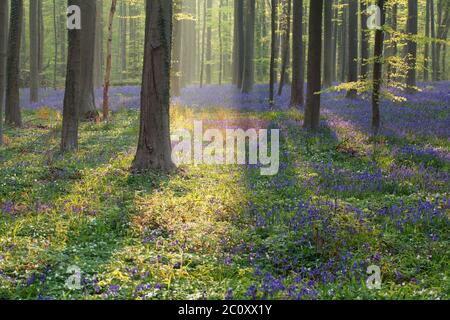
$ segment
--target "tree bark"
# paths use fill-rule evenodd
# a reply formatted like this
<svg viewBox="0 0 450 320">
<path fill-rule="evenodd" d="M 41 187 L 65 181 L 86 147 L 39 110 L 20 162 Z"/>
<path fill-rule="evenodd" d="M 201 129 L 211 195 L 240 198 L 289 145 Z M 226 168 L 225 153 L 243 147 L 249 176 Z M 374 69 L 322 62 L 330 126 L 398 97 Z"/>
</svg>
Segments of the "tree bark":
<svg viewBox="0 0 450 320">
<path fill-rule="evenodd" d="M 174 4 L 174 20 L 173 24 L 174 26 L 173 35 L 173 39 L 172 46 L 173 44 L 172 55 L 171 82 L 172 92 L 173 96 L 181 96 L 181 66 L 180 62 L 181 58 L 182 32 L 182 22 L 181 18 L 182 10 L 182 0 L 176 0 Z"/>
<path fill-rule="evenodd" d="M 242 88 L 242 80 L 244 64 L 243 62 L 244 50 L 244 11 L 243 0 L 235 0 L 234 5 L 234 30 L 233 53 L 233 82 L 238 88 Z"/>
<path fill-rule="evenodd" d="M 7 49 L 8 27 L 8 22 L 9 6 L 8 1 L 0 1 L 0 147 L 3 143 L 3 116 L 4 104 L 6 81 L 6 69 Z"/>
<path fill-rule="evenodd" d="M 288 67 L 290 63 L 290 43 L 291 21 L 291 0 L 285 0 L 283 8 L 283 17 L 281 25 L 282 25 L 282 44 L 283 42 L 282 49 L 282 62 L 280 76 L 280 81 L 278 91 L 278 95 L 281 96 L 283 91 L 283 87 L 288 79 Z"/>
<path fill-rule="evenodd" d="M 271 0 L 271 46 L 270 69 L 270 73 L 269 103 L 272 107 L 274 104 L 274 94 L 276 79 L 276 70 L 277 50 L 278 46 L 277 45 L 277 24 L 278 16 L 277 12 L 278 2 L 277 0 Z"/>
<path fill-rule="evenodd" d="M 380 93 L 382 82 L 383 51 L 383 47 L 384 33 L 382 29 L 377 29 L 375 37 L 374 59 L 373 84 L 372 107 L 372 126 L 373 134 L 376 135 L 378 134 L 380 127 Z M 384 0 L 378 0 L 377 4 L 381 10 L 381 24 L 384 25 L 385 23 L 385 15 Z"/>
<path fill-rule="evenodd" d="M 324 3 L 324 53 L 323 79 L 323 86 L 326 88 L 330 87 L 332 83 L 332 61 L 333 63 L 332 54 L 332 35 L 333 5 L 332 0 L 325 0 Z"/>
<path fill-rule="evenodd" d="M 246 23 L 245 37 L 244 56 L 244 65 L 242 87 L 242 92 L 247 93 L 251 92 L 254 82 L 254 49 L 255 27 L 255 16 L 256 4 L 255 0 L 248 0 L 246 10 L 247 10 Z"/>
<path fill-rule="evenodd" d="M 108 35 L 107 48 L 106 67 L 104 79 L 103 103 L 103 120 L 107 120 L 109 116 L 109 96 L 110 80 L 112 64 L 112 49 L 113 27 L 113 21 L 116 10 L 117 4 L 117 0 L 112 0 L 111 5 L 108 24 Z"/>
<path fill-rule="evenodd" d="M 321 88 L 321 68 L 322 46 L 322 24 L 323 0 L 310 0 L 309 29 L 309 39 L 308 62 L 307 83 L 308 81 L 307 90 L 307 98 L 305 112 L 304 128 L 311 130 L 317 130 L 320 125 L 320 108 L 321 98 L 320 94 Z"/>
<path fill-rule="evenodd" d="M 39 0 L 30 0 L 29 5 L 30 5 L 29 12 L 29 18 L 30 52 L 30 102 L 34 103 L 38 101 L 39 97 L 39 74 L 40 54 L 39 35 L 40 31 L 39 24 Z"/>
<path fill-rule="evenodd" d="M 136 155 L 132 167 L 133 171 L 140 172 L 148 170 L 171 171 L 175 169 L 171 156 L 169 109 L 170 91 L 170 65 L 172 30 L 172 0 L 147 0 L 146 7 L 145 46 L 143 75 L 142 80 L 140 126 L 139 141 Z"/>
<path fill-rule="evenodd" d="M 349 6 L 348 41 L 348 67 L 347 82 L 355 82 L 358 80 L 357 73 L 358 43 L 358 22 L 357 18 L 358 6 L 357 0 L 349 0 Z M 357 93 L 356 89 L 350 89 L 347 93 L 347 97 L 352 99 L 356 98 Z"/>
<path fill-rule="evenodd" d="M 414 92 L 417 85 L 416 82 L 416 75 L 417 53 L 417 44 L 416 39 L 409 39 L 407 43 L 407 62 L 408 66 L 407 77 L 407 84 L 409 92 Z M 418 0 L 408 0 L 408 9 L 407 32 L 409 37 L 415 37 L 418 32 Z"/>
<path fill-rule="evenodd" d="M 81 42 L 82 40 L 81 49 L 81 99 L 79 115 L 82 120 L 94 120 L 98 115 L 95 104 L 94 85 L 94 71 L 96 28 L 96 6 L 97 8 L 96 1 L 81 1 L 82 5 L 81 7 L 82 17 Z"/>
<path fill-rule="evenodd" d="M 23 6 L 23 0 L 11 0 L 11 8 L 7 61 L 7 77 L 6 100 L 6 108 L 5 115 L 7 123 L 13 126 L 20 127 L 22 126 L 22 120 L 20 106 L 19 79 L 20 79 L 20 58 L 22 35 L 24 9 Z"/>
<path fill-rule="evenodd" d="M 212 0 L 207 0 L 207 10 L 205 18 L 207 23 L 206 40 L 206 62 L 205 60 L 206 68 L 206 83 L 211 85 L 212 81 L 212 23 L 211 19 L 212 13 Z"/>
<path fill-rule="evenodd" d="M 82 57 L 81 50 L 81 30 L 74 29 L 68 31 L 68 52 L 67 65 L 64 102 L 63 111 L 63 117 L 61 145 L 61 152 L 63 153 L 78 149 L 78 135 L 79 113 L 79 107 L 81 100 L 81 61 Z M 68 6 L 77 5 L 81 8 L 84 2 L 89 2 L 92 0 L 68 0 Z"/>
<path fill-rule="evenodd" d="M 304 78 L 303 49 L 303 0 L 293 0 L 293 33 L 292 56 L 292 72 L 291 95 L 291 99 L 290 103 L 291 107 L 297 107 L 302 106 L 304 102 Z"/>
<path fill-rule="evenodd" d="M 366 0 L 361 0 L 360 4 L 361 14 L 361 56 L 360 67 L 361 79 L 365 81 L 368 77 L 369 69 L 369 43 L 370 35 L 369 31 L 367 27 L 367 17 L 368 19 L 367 10 L 367 4 Z"/>
</svg>

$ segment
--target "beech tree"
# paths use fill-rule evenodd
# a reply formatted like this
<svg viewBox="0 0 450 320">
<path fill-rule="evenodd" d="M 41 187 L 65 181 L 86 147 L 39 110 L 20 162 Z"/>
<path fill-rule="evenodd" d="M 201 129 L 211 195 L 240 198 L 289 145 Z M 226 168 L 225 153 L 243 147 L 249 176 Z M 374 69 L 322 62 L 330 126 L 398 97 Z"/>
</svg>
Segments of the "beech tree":
<svg viewBox="0 0 450 320">
<path fill-rule="evenodd" d="M 247 10 L 246 21 L 245 35 L 244 50 L 244 65 L 242 81 L 242 93 L 248 93 L 252 90 L 253 86 L 254 78 L 254 49 L 255 27 L 255 18 L 256 0 L 248 0 L 246 10 Z"/>
<path fill-rule="evenodd" d="M 348 15 L 349 13 L 348 24 L 348 67 L 347 82 L 355 82 L 358 80 L 357 71 L 358 45 L 358 21 L 357 17 L 358 9 L 358 4 L 357 0 L 348 0 L 349 2 Z M 347 93 L 347 98 L 356 98 L 357 93 L 356 89 L 351 88 Z"/>
<path fill-rule="evenodd" d="M 416 83 L 417 79 L 416 78 L 417 52 L 417 40 L 412 38 L 417 35 L 418 31 L 418 9 L 417 4 L 418 0 L 408 0 L 408 9 L 407 32 L 410 38 L 409 37 L 407 44 L 407 56 L 406 60 L 408 65 L 407 78 L 407 85 L 409 91 L 415 91 Z"/>
<path fill-rule="evenodd" d="M 135 158 L 132 167 L 133 171 L 138 172 L 154 169 L 167 172 L 174 170 L 175 166 L 171 158 L 170 125 L 169 115 L 170 93 L 170 65 L 172 30 L 172 0 L 147 0 L 146 7 L 145 41 L 144 48 L 144 62 L 142 79 L 140 124 L 139 141 Z"/>
<path fill-rule="evenodd" d="M 305 111 L 304 127 L 311 130 L 318 130 L 320 123 L 320 108 L 321 98 L 320 94 L 321 88 L 321 68 L 322 46 L 322 31 L 323 1 L 325 0 L 310 0 L 309 27 L 308 67 L 307 76 L 307 97 Z"/>
<path fill-rule="evenodd" d="M 63 153 L 69 151 L 78 149 L 78 135 L 79 113 L 81 98 L 81 68 L 82 64 L 81 61 L 82 57 L 81 50 L 81 35 L 82 31 L 75 29 L 69 29 L 68 34 L 68 51 L 65 90 L 63 109 L 63 119 L 61 141 L 61 152 Z M 68 0 L 68 6 L 78 5 L 81 9 L 86 2 L 90 2 L 92 0 Z"/>
<path fill-rule="evenodd" d="M 293 0 L 293 32 L 292 55 L 292 72 L 291 95 L 290 105 L 293 107 L 298 107 L 303 105 L 304 99 L 304 70 L 303 27 L 303 0 Z"/>
<path fill-rule="evenodd" d="M 39 83 L 40 61 L 40 48 L 39 37 L 40 30 L 39 25 L 39 4 L 40 0 L 30 0 L 29 5 L 30 5 L 29 12 L 29 22 L 30 50 L 30 102 L 37 102 L 39 97 Z"/>
<path fill-rule="evenodd" d="M 8 16 L 9 10 L 8 1 L 0 1 L 0 147 L 3 143 L 3 115 L 5 92 L 6 70 L 7 46 L 8 22 Z"/>
<path fill-rule="evenodd" d="M 20 63 L 23 22 L 24 11 L 23 4 L 23 0 L 11 0 L 11 6 L 10 21 L 7 60 L 7 77 L 5 118 L 7 123 L 13 126 L 20 127 L 22 126 L 22 120 L 20 106 L 20 94 L 19 90 L 20 70 Z"/>
</svg>

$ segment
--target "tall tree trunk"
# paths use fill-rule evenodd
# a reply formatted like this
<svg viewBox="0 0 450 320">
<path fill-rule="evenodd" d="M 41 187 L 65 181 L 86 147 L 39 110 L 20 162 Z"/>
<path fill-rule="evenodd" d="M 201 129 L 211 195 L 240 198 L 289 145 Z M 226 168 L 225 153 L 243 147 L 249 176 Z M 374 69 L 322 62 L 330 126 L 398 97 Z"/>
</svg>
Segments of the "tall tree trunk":
<svg viewBox="0 0 450 320">
<path fill-rule="evenodd" d="M 20 106 L 19 82 L 20 78 L 20 55 L 21 47 L 24 10 L 23 5 L 23 0 L 11 0 L 11 8 L 7 61 L 7 77 L 6 100 L 6 108 L 5 112 L 6 122 L 11 125 L 18 127 L 22 127 L 22 120 Z"/>
<path fill-rule="evenodd" d="M 424 51 L 424 63 L 423 78 L 425 82 L 429 80 L 429 52 L 429 48 L 430 40 L 429 42 L 430 34 L 430 1 L 426 0 L 426 4 L 425 25 L 425 38 L 426 36 Z"/>
<path fill-rule="evenodd" d="M 333 61 L 332 56 L 333 53 L 332 48 L 332 33 L 333 21 L 332 23 L 333 17 L 333 0 L 325 0 L 324 3 L 324 46 L 323 44 L 324 52 L 323 80 L 323 86 L 326 88 L 331 86 L 332 82 L 332 65 Z"/>
<path fill-rule="evenodd" d="M 74 29 L 68 31 L 68 50 L 67 65 L 64 102 L 63 111 L 63 122 L 62 127 L 61 150 L 62 153 L 78 149 L 78 135 L 79 113 L 79 107 L 81 100 L 81 61 L 82 57 L 81 50 L 81 30 Z M 89 2 L 92 0 L 68 0 L 68 6 L 77 5 L 81 8 L 85 2 Z"/>
<path fill-rule="evenodd" d="M 184 13 L 189 17 L 183 21 L 183 25 L 184 35 L 182 38 L 182 53 L 181 57 L 182 73 L 181 75 L 182 79 L 182 86 L 185 86 L 191 83 L 195 77 L 197 61 L 197 54 L 199 54 L 198 47 L 197 43 L 198 43 L 196 32 L 196 27 L 198 19 L 196 12 L 196 0 L 189 0 L 183 2 Z"/>
<path fill-rule="evenodd" d="M 30 102 L 34 103 L 38 101 L 39 97 L 39 76 L 40 54 L 39 35 L 40 31 L 39 24 L 39 0 L 30 0 L 29 17 L 29 24 L 30 46 Z"/>
<path fill-rule="evenodd" d="M 81 53 L 82 57 L 81 64 L 81 99 L 79 115 L 84 120 L 94 120 L 98 115 L 95 104 L 94 85 L 94 71 L 96 28 L 97 6 L 96 1 L 82 1 L 82 5 L 81 10 L 82 14 L 82 20 L 81 39 L 82 43 L 81 48 Z"/>
<path fill-rule="evenodd" d="M 303 105 L 304 101 L 304 70 L 303 57 L 304 53 L 303 46 L 303 0 L 293 0 L 293 33 L 292 56 L 292 72 L 291 95 L 290 106 L 299 108 L 298 107 Z"/>
<path fill-rule="evenodd" d="M 107 120 L 109 116 L 109 96 L 110 80 L 112 64 L 112 49 L 113 27 L 113 21 L 116 10 L 117 0 L 112 0 L 111 5 L 108 23 L 108 33 L 107 48 L 106 67 L 104 79 L 103 103 L 103 120 Z"/>
<path fill-rule="evenodd" d="M 392 5 L 391 14 L 391 28 L 393 32 L 393 33 L 397 32 L 398 25 L 397 20 L 398 6 L 397 2 Z M 397 40 L 393 40 L 391 45 L 390 52 L 390 56 L 392 57 L 396 57 L 398 49 L 397 48 Z M 392 75 L 396 73 L 395 69 L 391 63 L 388 63 L 387 76 L 388 80 L 391 80 L 392 76 Z M 391 34 L 391 39 L 393 38 Z"/>
<path fill-rule="evenodd" d="M 248 93 L 252 90 L 254 82 L 254 57 L 255 23 L 255 18 L 256 4 L 255 0 L 248 0 L 246 8 L 247 12 L 246 21 L 245 40 L 244 55 L 244 67 L 243 74 L 242 93 Z"/>
<path fill-rule="evenodd" d="M 223 65 L 224 61 L 223 50 L 223 44 L 222 23 L 222 13 L 223 5 L 222 0 L 219 0 L 218 22 L 218 27 L 219 47 L 219 85 L 223 84 L 222 83 L 223 73 Z"/>
<path fill-rule="evenodd" d="M 349 0 L 349 9 L 348 38 L 348 69 L 347 82 L 355 82 L 358 80 L 357 73 L 358 43 L 358 21 L 357 16 L 358 8 L 358 4 L 357 0 Z M 352 99 L 356 98 L 357 93 L 356 89 L 350 89 L 347 93 L 347 97 Z"/>
<path fill-rule="evenodd" d="M 382 82 L 382 76 L 383 54 L 383 43 L 384 33 L 382 29 L 377 29 L 375 37 L 374 60 L 373 85 L 372 108 L 372 126 L 373 134 L 376 135 L 378 134 L 380 127 L 380 93 Z M 381 10 L 381 24 L 384 25 L 385 23 L 385 8 L 384 6 L 385 0 L 378 0 L 377 4 Z"/>
<path fill-rule="evenodd" d="M 416 87 L 416 76 L 417 54 L 417 44 L 416 39 L 409 39 L 407 43 L 407 62 L 408 66 L 407 77 L 407 81 L 408 91 L 414 92 Z M 418 32 L 418 0 L 408 0 L 408 13 L 407 28 L 407 32 L 410 37 L 415 37 Z"/>
<path fill-rule="evenodd" d="M 174 4 L 174 20 L 173 25 L 174 25 L 172 46 L 173 44 L 172 57 L 171 80 L 172 96 L 181 96 L 181 82 L 180 84 L 181 76 L 181 67 L 180 63 L 181 57 L 182 33 L 182 0 L 176 0 Z"/>
<path fill-rule="evenodd" d="M 95 32 L 95 40 L 94 73 L 94 87 L 99 89 L 102 85 L 103 81 L 102 77 L 103 73 L 103 14 L 103 0 L 97 0 L 97 12 L 95 24 L 96 31 Z"/>
<path fill-rule="evenodd" d="M 54 65 L 53 84 L 53 88 L 56 89 L 57 85 L 57 81 L 58 61 L 58 30 L 57 17 L 57 13 L 56 0 L 53 0 L 53 18 L 54 38 Z"/>
<path fill-rule="evenodd" d="M 6 68 L 7 50 L 8 28 L 8 20 L 9 8 L 8 1 L 0 1 L 0 147 L 3 143 L 3 116 L 4 104 L 6 81 Z"/>
<path fill-rule="evenodd" d="M 361 79 L 365 81 L 368 77 L 369 69 L 369 44 L 370 34 L 367 25 L 368 14 L 367 13 L 367 4 L 366 0 L 360 0 L 361 20 L 361 52 L 360 67 Z"/>
<path fill-rule="evenodd" d="M 207 26 L 206 45 L 206 78 L 206 83 L 211 85 L 212 81 L 212 20 L 211 22 L 212 13 L 211 15 L 212 9 L 212 0 L 207 0 L 207 12 L 205 18 L 207 22 Z"/>
<path fill-rule="evenodd" d="M 338 44 L 339 22 L 338 24 L 339 16 L 339 9 L 336 7 L 340 4 L 338 0 L 333 0 L 333 8 L 334 6 L 333 15 L 333 34 L 332 55 L 332 70 L 331 72 L 332 82 L 336 81 L 337 77 L 337 52 Z"/>
<path fill-rule="evenodd" d="M 146 0 L 146 15 L 144 64 L 142 81 L 140 125 L 139 141 L 136 156 L 133 162 L 132 169 L 137 172 L 149 170 L 172 171 L 175 167 L 171 158 L 170 124 L 169 117 L 170 83 L 170 65 L 172 30 L 172 0 Z"/>
<path fill-rule="evenodd" d="M 120 64 L 121 72 L 121 78 L 123 79 L 127 71 L 127 26 L 128 24 L 126 19 L 127 15 L 127 2 L 122 0 L 120 6 L 120 40 L 121 62 L 121 66 Z"/>
<path fill-rule="evenodd" d="M 304 127 L 310 130 L 317 130 L 320 125 L 320 108 L 321 98 L 320 94 L 321 88 L 321 68 L 322 46 L 322 26 L 323 0 L 310 0 L 309 27 L 309 48 L 308 52 L 307 91 L 307 98 L 305 110 L 305 114 Z"/>
<path fill-rule="evenodd" d="M 278 0 L 271 0 L 271 48 L 270 67 L 269 102 L 272 107 L 275 101 L 274 100 L 274 94 L 276 79 L 276 70 L 277 50 L 278 46 L 277 45 L 277 20 L 278 22 L 277 14 Z"/>
<path fill-rule="evenodd" d="M 44 64 L 45 42 L 45 28 L 43 12 L 43 0 L 38 0 L 38 31 L 39 29 L 38 36 L 38 73 L 41 74 L 43 73 Z"/>
<path fill-rule="evenodd" d="M 242 80 L 244 64 L 243 62 L 244 50 L 244 9 L 243 0 L 234 0 L 234 29 L 233 52 L 233 82 L 238 88 L 242 88 Z"/>
<path fill-rule="evenodd" d="M 433 72 L 432 76 L 434 82 L 438 80 L 438 61 L 436 51 L 436 44 L 434 40 L 432 43 L 432 68 Z M 431 36 L 433 40 L 436 39 L 436 32 L 435 19 L 434 0 L 430 0 L 430 18 Z"/>
<path fill-rule="evenodd" d="M 204 83 L 205 63 L 205 57 L 206 43 L 207 23 L 207 1 L 209 0 L 204 0 L 203 7 L 203 25 L 202 36 L 201 59 L 200 80 L 200 88 L 202 88 Z"/>
<path fill-rule="evenodd" d="M 284 85 L 288 79 L 288 66 L 290 62 L 290 43 L 291 21 L 291 0 L 285 0 L 283 7 L 283 17 L 281 25 L 282 35 L 282 62 L 280 76 L 280 81 L 278 91 L 278 95 L 281 97 Z"/>
<path fill-rule="evenodd" d="M 341 24 L 340 59 L 340 78 L 341 82 L 347 82 L 348 57 L 348 39 L 349 39 L 347 30 L 348 28 L 348 16 L 349 12 L 348 7 L 348 0 L 342 0 L 343 9 L 341 15 L 342 15 Z"/>
</svg>

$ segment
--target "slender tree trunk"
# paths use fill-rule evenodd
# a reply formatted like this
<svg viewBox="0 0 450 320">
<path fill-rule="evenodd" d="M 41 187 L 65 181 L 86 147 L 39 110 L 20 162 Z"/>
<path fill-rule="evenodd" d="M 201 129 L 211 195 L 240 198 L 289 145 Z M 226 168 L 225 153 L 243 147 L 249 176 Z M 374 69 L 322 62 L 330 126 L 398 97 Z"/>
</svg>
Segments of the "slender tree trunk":
<svg viewBox="0 0 450 320">
<path fill-rule="evenodd" d="M 397 2 L 392 5 L 391 14 L 391 27 L 394 35 L 396 31 L 397 32 L 398 25 L 397 20 L 398 6 Z M 392 76 L 392 75 L 396 73 L 396 70 L 391 63 L 388 63 L 387 76 L 388 80 L 391 80 Z M 397 48 L 397 42 L 395 39 L 392 43 L 390 51 L 390 56 L 392 57 L 396 57 L 398 49 Z M 392 40 L 392 36 L 391 34 L 391 38 Z"/>
<path fill-rule="evenodd" d="M 243 62 L 244 50 L 244 9 L 243 0 L 234 0 L 234 30 L 233 53 L 233 82 L 238 88 L 242 88 L 242 80 L 244 64 Z"/>
<path fill-rule="evenodd" d="M 348 56 L 348 31 L 347 33 L 348 25 L 348 0 L 342 0 L 343 7 L 342 12 L 341 26 L 340 57 L 340 75 L 341 82 L 347 82 Z"/>
<path fill-rule="evenodd" d="M 9 6 L 8 1 L 0 1 L 0 146 L 3 145 L 3 115 L 5 94 L 6 80 L 6 68 L 7 50 L 8 28 L 8 22 Z"/>
<path fill-rule="evenodd" d="M 278 91 L 278 95 L 281 96 L 282 94 L 283 88 L 287 80 L 288 76 L 288 66 L 290 62 L 290 56 L 289 58 L 290 50 L 290 43 L 291 21 L 291 0 L 285 0 L 283 10 L 282 33 L 283 31 L 282 38 L 282 44 L 283 42 L 282 51 L 282 63 L 280 75 L 280 81 Z"/>
<path fill-rule="evenodd" d="M 429 72 L 428 67 L 429 69 L 429 62 L 428 64 L 429 58 L 429 46 L 430 40 L 429 42 L 430 34 L 430 1 L 426 0 L 426 4 L 425 25 L 425 34 L 426 40 L 424 50 L 424 64 L 423 77 L 424 81 L 428 81 L 429 79 Z"/>
<path fill-rule="evenodd" d="M 170 65 L 172 30 L 172 0 L 148 0 L 146 4 L 146 28 L 144 62 L 141 97 L 140 132 L 137 153 L 132 166 L 133 170 L 139 172 L 149 170 L 172 171 L 175 167 L 171 158 L 170 124 L 169 117 L 170 83 Z"/>
<path fill-rule="evenodd" d="M 57 82 L 58 62 L 58 34 L 57 17 L 57 13 L 56 0 L 53 0 L 53 17 L 54 37 L 54 66 L 53 83 L 53 87 L 55 90 L 57 86 Z"/>
<path fill-rule="evenodd" d="M 417 54 L 417 44 L 416 39 L 409 39 L 407 43 L 407 62 L 408 66 L 407 77 L 407 81 L 408 91 L 414 92 L 417 85 L 416 82 L 416 76 Z M 408 11 L 407 30 L 408 36 L 412 37 L 416 36 L 418 32 L 418 0 L 408 0 Z"/>
<path fill-rule="evenodd" d="M 212 83 L 212 27 L 211 23 L 212 23 L 211 19 L 212 5 L 212 0 L 207 0 L 207 12 L 205 18 L 207 23 L 206 48 L 206 81 L 207 85 Z"/>
<path fill-rule="evenodd" d="M 256 4 L 255 0 L 248 0 L 246 10 L 247 10 L 246 25 L 245 39 L 244 56 L 244 66 L 243 75 L 242 92 L 247 93 L 251 92 L 254 82 L 254 55 L 255 21 L 255 16 Z"/>
<path fill-rule="evenodd" d="M 333 0 L 325 0 L 324 3 L 324 54 L 323 79 L 323 86 L 326 88 L 330 87 L 332 83 L 332 65 L 333 61 L 332 56 L 333 53 L 332 48 L 332 31 L 333 23 L 332 25 L 333 9 Z"/>
<path fill-rule="evenodd" d="M 173 35 L 173 39 L 172 46 L 173 44 L 172 57 L 171 79 L 172 93 L 173 96 L 181 96 L 181 86 L 180 82 L 181 78 L 181 67 L 180 63 L 181 59 L 182 30 L 182 0 L 176 0 L 174 4 L 174 20 L 173 24 L 174 26 Z"/>
<path fill-rule="evenodd" d="M 303 0 L 293 0 L 293 33 L 292 56 L 292 75 L 291 94 L 291 98 L 290 105 L 297 108 L 303 105 L 304 101 L 304 70 L 303 57 L 304 53 L 303 46 Z"/>
<path fill-rule="evenodd" d="M 222 24 L 222 11 L 223 5 L 222 0 L 219 0 L 218 24 L 218 30 L 219 36 L 218 34 L 219 40 L 219 85 L 223 84 L 222 83 L 223 73 L 223 64 L 224 60 L 223 51 L 223 43 Z"/>
<path fill-rule="evenodd" d="M 39 0 L 30 0 L 29 16 L 30 54 L 30 102 L 34 103 L 39 100 L 39 63 L 40 54 L 39 35 L 40 31 L 39 24 Z"/>
<path fill-rule="evenodd" d="M 369 31 L 367 27 L 367 21 L 368 17 L 367 12 L 367 4 L 366 0 L 360 0 L 361 10 L 361 59 L 360 71 L 362 80 L 366 80 L 368 78 L 369 68 L 369 43 L 370 35 Z"/>
<path fill-rule="evenodd" d="M 373 85 L 372 108 L 372 126 L 373 134 L 376 135 L 378 134 L 380 127 L 380 93 L 382 82 L 383 48 L 384 33 L 382 29 L 377 29 L 375 37 L 374 59 Z M 377 4 L 381 10 L 381 24 L 384 25 L 385 23 L 385 15 L 384 0 L 378 0 Z"/>
<path fill-rule="evenodd" d="M 435 41 L 433 41 L 432 46 L 432 64 L 433 76 L 432 74 L 433 81 L 437 81 L 438 79 L 438 61 L 436 51 L 436 45 Z M 436 32 L 435 19 L 434 0 L 430 0 L 430 18 L 431 36 L 433 40 L 436 39 Z"/>
<path fill-rule="evenodd" d="M 45 42 L 45 27 L 43 13 L 43 0 L 38 0 L 38 31 L 39 29 L 38 36 L 38 73 L 40 76 L 43 72 L 44 64 Z"/>
<path fill-rule="evenodd" d="M 61 142 L 61 151 L 62 153 L 78 149 L 78 137 L 79 111 L 81 88 L 81 61 L 82 57 L 81 52 L 81 35 L 82 31 L 75 29 L 68 31 L 68 52 L 65 91 L 63 111 L 62 137 Z M 92 0 L 68 0 L 68 6 L 77 5 L 81 8 L 84 3 Z"/>
<path fill-rule="evenodd" d="M 269 102 L 272 107 L 275 103 L 274 98 L 274 94 L 276 79 L 276 70 L 277 50 L 278 46 L 277 45 L 277 20 L 278 22 L 277 14 L 278 0 L 271 0 L 271 50 L 270 67 Z"/>
<path fill-rule="evenodd" d="M 7 77 L 6 100 L 6 110 L 5 114 L 7 123 L 17 127 L 22 127 L 22 120 L 20 106 L 19 79 L 20 79 L 20 55 L 21 47 L 24 10 L 23 5 L 23 0 L 11 0 L 11 8 L 7 61 Z"/>
<path fill-rule="evenodd" d="M 200 80 L 200 88 L 204 87 L 203 86 L 204 81 L 205 65 L 206 36 L 207 24 L 207 1 L 209 0 L 204 0 L 203 7 L 203 20 L 202 41 L 202 48 L 201 59 Z"/>
<path fill-rule="evenodd" d="M 358 19 L 357 21 L 358 4 L 357 0 L 349 0 L 349 12 L 348 35 L 348 69 L 347 82 L 355 82 L 358 80 L 357 73 L 358 43 Z M 347 93 L 347 98 L 355 99 L 357 95 L 356 89 L 350 89 Z"/>
<path fill-rule="evenodd" d="M 102 76 L 103 72 L 103 0 L 94 0 L 97 1 L 97 11 L 95 23 L 95 40 L 94 73 L 94 87 L 99 89 L 102 85 L 103 81 Z"/>
<path fill-rule="evenodd" d="M 308 61 L 307 82 L 308 80 L 307 91 L 307 98 L 305 110 L 305 114 L 304 127 L 310 130 L 317 130 L 320 125 L 320 108 L 321 98 L 320 94 L 321 88 L 321 68 L 322 46 L 322 26 L 323 0 L 310 0 L 309 29 L 309 40 Z"/>
<path fill-rule="evenodd" d="M 117 4 L 117 0 L 112 0 L 111 5 L 108 23 L 108 33 L 107 48 L 106 67 L 104 79 L 103 103 L 103 120 L 107 120 L 109 116 L 109 96 L 110 80 L 112 64 L 112 49 L 113 27 L 113 22 Z"/>
<path fill-rule="evenodd" d="M 81 41 L 82 41 L 81 50 L 82 57 L 81 64 L 81 100 L 79 114 L 82 120 L 92 120 L 96 119 L 98 115 L 95 104 L 94 85 L 94 69 L 95 51 L 96 29 L 96 19 L 97 15 L 96 10 L 97 8 L 96 1 L 83 1 L 81 9 L 82 14 L 82 18 Z"/>
<path fill-rule="evenodd" d="M 126 19 L 127 15 L 127 5 L 126 1 L 122 1 L 120 5 L 120 39 L 121 61 L 121 77 L 123 78 L 125 75 L 127 71 L 127 26 L 128 24 Z"/>
</svg>

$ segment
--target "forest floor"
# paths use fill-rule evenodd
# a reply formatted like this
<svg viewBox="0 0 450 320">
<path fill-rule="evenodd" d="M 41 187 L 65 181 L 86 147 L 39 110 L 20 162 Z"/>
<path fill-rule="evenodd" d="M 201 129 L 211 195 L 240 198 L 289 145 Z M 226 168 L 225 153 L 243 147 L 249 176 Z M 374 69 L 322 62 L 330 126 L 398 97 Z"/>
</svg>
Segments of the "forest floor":
<svg viewBox="0 0 450 320">
<path fill-rule="evenodd" d="M 150 174 L 134 175 L 129 172 L 138 137 L 138 87 L 113 88 L 112 104 L 115 111 L 109 123 L 83 123 L 80 128 L 80 151 L 63 157 L 58 152 L 60 138 L 62 91 L 45 90 L 43 101 L 32 106 L 25 103 L 25 128 L 6 130 L 6 145 L 0 149 L 0 298 L 47 299 L 352 299 L 360 298 L 425 299 L 450 299 L 449 249 L 450 179 L 450 82 L 423 85 L 421 93 L 382 104 L 384 132 L 374 140 L 368 133 L 371 106 L 365 99 L 346 100 L 341 93 L 326 93 L 323 99 L 323 126 L 319 133 L 311 134 L 301 129 L 302 111 L 287 109 L 288 91 L 277 102 L 280 110 L 269 110 L 266 101 L 266 86 L 257 86 L 253 94 L 243 96 L 230 87 L 186 88 L 181 98 L 173 99 L 172 128 L 191 128 L 193 120 L 204 120 L 215 126 L 267 127 L 281 129 L 281 162 L 279 175 L 261 177 L 258 166 L 184 166 L 172 175 Z M 372 265 L 379 266 L 382 278 L 381 289 L 370 289 L 366 286 L 367 268 Z M 74 270 L 80 270 L 81 277 L 79 285 Z"/>
</svg>

